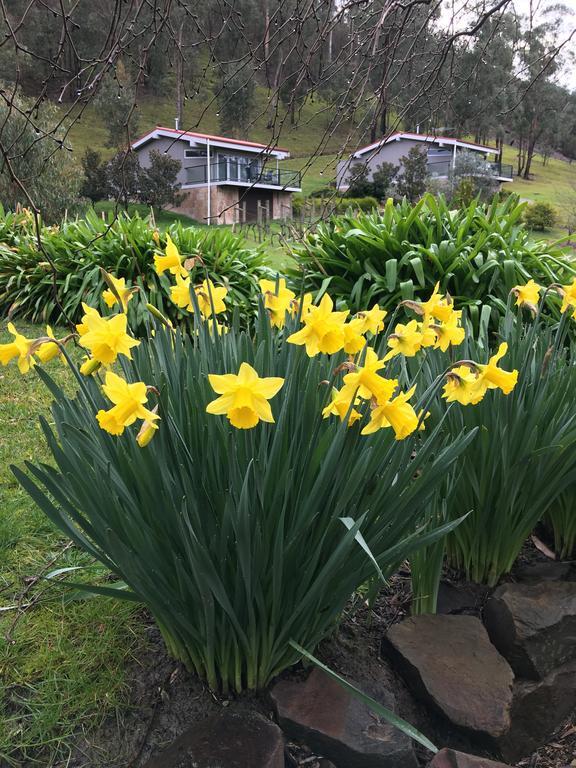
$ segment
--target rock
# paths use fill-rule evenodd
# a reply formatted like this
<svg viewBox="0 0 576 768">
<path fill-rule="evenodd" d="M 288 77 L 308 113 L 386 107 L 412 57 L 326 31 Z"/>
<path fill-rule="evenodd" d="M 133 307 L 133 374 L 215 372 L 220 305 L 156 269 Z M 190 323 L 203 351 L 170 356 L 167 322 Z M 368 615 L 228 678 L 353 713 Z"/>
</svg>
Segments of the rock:
<svg viewBox="0 0 576 768">
<path fill-rule="evenodd" d="M 498 588 L 484 608 L 484 622 L 493 643 L 507 659 L 518 676 L 529 679 L 541 679 L 558 666 L 576 660 L 576 582 L 550 582 L 535 584 L 506 584 Z"/>
<path fill-rule="evenodd" d="M 497 742 L 505 759 L 514 762 L 520 758 L 528 755 L 546 743 L 552 734 L 576 709 L 576 663 L 571 663 L 551 672 L 543 681 L 537 682 L 521 681 L 515 685 L 511 717 L 512 723 L 511 730 Z"/>
<path fill-rule="evenodd" d="M 278 682 L 270 692 L 281 727 L 290 737 L 302 742 L 315 752 L 331 760 L 337 768 L 417 768 L 417 762 L 411 741 L 405 734 L 376 715 L 360 700 L 319 669 L 314 669 L 305 681 L 285 680 Z M 395 708 L 394 696 L 380 683 L 373 681 L 369 683 L 354 683 L 359 688 L 391 710 Z"/>
<path fill-rule="evenodd" d="M 509 665 L 490 642 L 486 630 L 477 618 L 469 616 L 435 615 L 423 615 L 413 617 L 391 627 L 385 639 L 389 649 L 401 672 L 414 692 L 432 705 L 454 725 L 464 729 L 472 735 L 494 739 L 506 733 L 510 726 L 510 712 L 512 701 L 513 672 Z"/>
<path fill-rule="evenodd" d="M 437 612 L 441 614 L 466 614 L 479 616 L 483 605 L 489 593 L 489 588 L 482 585 L 471 584 L 455 584 L 443 581 L 439 586 L 437 608 Z"/>
<path fill-rule="evenodd" d="M 472 755 L 446 748 L 438 752 L 428 764 L 427 768 L 508 768 L 502 763 L 493 761 L 489 759 Z"/>
<path fill-rule="evenodd" d="M 517 581 L 528 583 L 539 583 L 543 581 L 572 581 L 576 580 L 576 573 L 571 563 L 558 561 L 548 561 L 519 567 L 515 570 L 514 575 Z"/>
<path fill-rule="evenodd" d="M 163 752 L 146 763 L 144 768 L 284 768 L 284 742 L 282 733 L 278 726 L 255 712 L 236 712 L 226 709 L 222 713 L 196 723 L 179 737 Z"/>
</svg>

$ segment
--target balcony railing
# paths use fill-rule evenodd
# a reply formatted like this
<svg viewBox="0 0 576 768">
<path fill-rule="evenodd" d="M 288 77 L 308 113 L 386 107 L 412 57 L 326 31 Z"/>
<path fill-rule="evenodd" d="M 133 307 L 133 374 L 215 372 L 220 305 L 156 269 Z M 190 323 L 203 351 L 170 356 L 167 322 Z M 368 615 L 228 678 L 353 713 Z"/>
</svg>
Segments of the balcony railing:
<svg viewBox="0 0 576 768">
<path fill-rule="evenodd" d="M 227 157 L 210 164 L 210 179 L 211 183 L 224 182 L 239 182 L 248 184 L 272 186 L 282 188 L 301 188 L 301 172 L 291 170 L 281 170 L 264 166 L 260 167 L 255 164 L 245 164 L 232 157 Z M 185 168 L 187 184 L 208 184 L 208 164 L 196 164 Z"/>
<path fill-rule="evenodd" d="M 503 164 L 499 162 L 486 162 L 485 165 L 486 170 L 485 174 L 481 170 L 477 173 L 481 175 L 487 175 L 491 177 L 509 179 L 513 179 L 513 166 L 510 164 Z M 428 163 L 428 172 L 433 177 L 445 177 L 449 176 L 452 168 L 452 160 L 446 160 L 444 161 L 433 161 Z"/>
</svg>

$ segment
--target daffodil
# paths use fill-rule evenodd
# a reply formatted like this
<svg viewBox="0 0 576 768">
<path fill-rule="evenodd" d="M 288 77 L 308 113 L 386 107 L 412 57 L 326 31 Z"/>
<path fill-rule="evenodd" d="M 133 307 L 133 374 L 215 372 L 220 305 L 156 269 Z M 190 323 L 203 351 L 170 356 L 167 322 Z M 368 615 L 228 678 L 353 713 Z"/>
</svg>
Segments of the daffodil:
<svg viewBox="0 0 576 768">
<path fill-rule="evenodd" d="M 412 320 L 405 324 L 397 324 L 393 332 L 388 339 L 388 346 L 391 348 L 384 358 L 385 362 L 398 354 L 402 354 L 407 357 L 413 356 L 421 349 L 424 338 L 420 325 L 416 320 Z"/>
<path fill-rule="evenodd" d="M 84 313 L 84 315 L 80 323 L 76 325 L 76 329 L 79 335 L 82 336 L 88 332 L 89 328 L 86 320 L 88 316 L 99 318 L 101 317 L 97 309 L 91 307 L 84 302 L 82 302 L 82 306 Z"/>
<path fill-rule="evenodd" d="M 84 314 L 81 325 L 84 329 L 79 341 L 80 345 L 89 351 L 94 359 L 107 366 L 115 362 L 120 353 L 131 359 L 131 348 L 141 343 L 127 334 L 127 315 L 119 314 L 109 318 L 102 318 L 97 312 Z"/>
<path fill-rule="evenodd" d="M 274 281 L 263 279 L 259 281 L 259 285 L 264 297 L 264 305 L 269 314 L 270 318 L 272 324 L 279 328 L 284 327 L 286 312 L 293 312 L 293 304 L 295 297 L 295 293 L 286 287 L 286 281 L 283 277 L 277 283 Z"/>
<path fill-rule="evenodd" d="M 574 316 L 576 319 L 576 277 L 571 284 L 562 286 L 560 288 L 563 299 L 561 307 L 561 312 L 564 313 L 569 309 L 574 310 Z"/>
<path fill-rule="evenodd" d="M 224 300 L 228 292 L 225 287 L 216 287 L 212 281 L 209 279 L 203 281 L 201 285 L 194 288 L 200 311 L 204 318 L 212 317 L 213 311 L 216 315 L 226 311 L 226 307 Z M 192 304 L 192 311 L 194 311 Z"/>
<path fill-rule="evenodd" d="M 136 439 L 139 446 L 142 448 L 148 445 L 158 430 L 158 425 L 155 420 L 146 419 L 143 423 L 138 434 Z M 158 406 L 155 406 L 152 410 L 153 415 L 157 413 Z"/>
<path fill-rule="evenodd" d="M 310 309 L 312 305 L 312 300 L 313 298 L 311 293 L 305 293 L 301 298 L 297 298 L 293 299 L 291 305 L 291 310 L 294 317 L 299 313 L 301 308 L 301 314 L 303 318 L 306 315 Z"/>
<path fill-rule="evenodd" d="M 360 318 L 355 318 L 344 324 L 344 344 L 343 349 L 347 354 L 354 355 L 360 351 L 364 346 L 366 341 L 362 333 L 362 329 L 364 326 L 364 321 Z"/>
<path fill-rule="evenodd" d="M 447 402 L 458 402 L 463 405 L 476 404 L 482 400 L 487 389 L 480 384 L 478 374 L 468 366 L 462 365 L 451 369 L 446 378 L 446 382 L 443 389 L 443 396 Z"/>
<path fill-rule="evenodd" d="M 417 326 L 419 331 L 422 335 L 422 339 L 421 344 L 422 348 L 431 347 L 435 345 L 437 340 L 437 336 L 435 328 L 432 324 L 432 319 L 428 319 L 425 321 L 420 322 Z"/>
<path fill-rule="evenodd" d="M 447 320 L 453 308 L 452 302 L 439 292 L 439 283 L 436 283 L 432 294 L 426 302 L 421 302 L 420 306 L 425 322 L 433 318 L 443 322 Z"/>
<path fill-rule="evenodd" d="M 376 335 L 384 329 L 384 319 L 387 314 L 386 310 L 380 309 L 379 305 L 375 304 L 369 311 L 359 312 L 357 316 L 358 318 L 362 319 L 363 322 L 360 333 L 371 333 L 372 335 Z"/>
<path fill-rule="evenodd" d="M 155 269 L 158 275 L 162 274 L 167 270 L 174 275 L 179 275 L 186 278 L 188 272 L 183 265 L 180 253 L 171 238 L 169 234 L 166 234 L 166 242 L 165 255 L 161 256 L 157 254 L 154 257 L 154 261 Z"/>
<path fill-rule="evenodd" d="M 291 344 L 305 345 L 307 354 L 312 357 L 319 353 L 333 354 L 343 348 L 345 341 L 344 324 L 349 311 L 342 311 L 334 312 L 332 299 L 325 293 L 318 306 L 310 306 L 309 310 L 302 316 L 303 328 L 290 336 L 287 340 Z"/>
<path fill-rule="evenodd" d="M 382 401 L 389 399 L 397 385 L 397 381 L 384 378 L 377 373 L 384 367 L 384 361 L 378 358 L 377 353 L 371 348 L 367 348 L 363 365 L 345 375 L 343 379 L 344 385 L 341 395 L 350 401 L 355 392 L 362 399 L 375 399 Z"/>
<path fill-rule="evenodd" d="M 35 361 L 31 353 L 31 349 L 35 340 L 29 340 L 17 331 L 15 327 L 12 323 L 8 323 L 7 329 L 14 337 L 14 341 L 4 344 L 0 344 L 0 361 L 3 365 L 7 365 L 12 359 L 17 359 L 18 368 L 22 374 L 26 373 L 34 366 Z"/>
<path fill-rule="evenodd" d="M 124 278 L 117 278 L 106 272 L 106 281 L 114 286 L 115 292 L 110 288 L 107 289 L 103 292 L 102 297 L 109 308 L 113 308 L 115 304 L 120 303 L 122 311 L 126 312 L 127 306 L 134 293 L 134 289 L 126 286 L 126 282 Z M 117 302 L 119 298 L 121 302 Z"/>
<path fill-rule="evenodd" d="M 418 428 L 418 416 L 411 405 L 408 401 L 415 391 L 415 386 L 407 392 L 403 393 L 378 405 L 372 410 L 370 422 L 364 427 L 361 433 L 363 435 L 369 435 L 383 428 L 391 427 L 394 431 L 396 440 L 401 440 L 406 438 Z"/>
<path fill-rule="evenodd" d="M 144 382 L 129 383 L 116 374 L 109 371 L 106 375 L 103 390 L 107 397 L 114 405 L 110 410 L 99 410 L 96 416 L 101 428 L 113 435 L 121 435 L 126 427 L 131 425 L 138 419 L 153 423 L 160 418 L 156 413 L 144 407 L 147 401 L 147 386 Z"/>
<path fill-rule="evenodd" d="M 190 293 L 190 278 L 188 277 L 183 278 L 180 274 L 176 274 L 176 285 L 170 287 L 171 300 L 179 307 L 187 310 L 191 312 L 193 311 L 193 304 Z"/>
<path fill-rule="evenodd" d="M 521 306 L 526 305 L 532 308 L 537 307 L 539 300 L 539 293 L 542 287 L 536 283 L 532 278 L 524 285 L 518 285 L 513 288 L 511 292 L 516 296 L 516 306 Z"/>
<path fill-rule="evenodd" d="M 433 326 L 436 337 L 434 347 L 446 352 L 450 345 L 457 346 L 461 344 L 465 337 L 465 330 L 459 325 L 461 318 L 462 310 L 453 310 L 448 318 L 445 322 Z"/>
<path fill-rule="evenodd" d="M 274 419 L 268 400 L 275 396 L 284 383 L 284 379 L 279 377 L 260 378 L 257 372 L 248 364 L 244 362 L 240 365 L 239 374 L 226 374 L 222 375 L 210 374 L 208 378 L 211 386 L 220 397 L 208 404 L 206 410 L 209 414 L 218 415 L 226 415 L 232 425 L 241 429 L 249 429 L 256 426 L 260 420 L 273 423 Z"/>
<path fill-rule="evenodd" d="M 517 382 L 518 376 L 518 371 L 514 370 L 509 372 L 498 367 L 499 360 L 506 355 L 508 348 L 508 344 L 504 342 L 499 345 L 498 351 L 489 359 L 488 365 L 478 364 L 479 378 L 479 385 L 489 389 L 499 389 L 507 396 L 514 388 Z"/>
<path fill-rule="evenodd" d="M 43 364 L 47 363 L 59 355 L 62 357 L 60 348 L 58 344 L 54 342 L 45 342 L 40 345 L 34 353 Z M 55 337 L 51 327 L 47 324 L 46 329 L 46 337 L 53 339 L 55 339 Z"/>
<path fill-rule="evenodd" d="M 327 418 L 331 415 L 337 415 L 342 422 L 348 415 L 348 427 L 361 418 L 361 413 L 354 408 L 350 409 L 351 403 L 351 397 L 346 396 L 342 396 L 342 392 L 339 392 L 334 388 L 332 394 L 332 399 L 328 405 L 323 409 L 322 414 L 323 418 Z M 361 401 L 356 398 L 354 405 Z"/>
<path fill-rule="evenodd" d="M 85 376 L 89 376 L 91 375 L 101 368 L 102 364 L 97 360 L 88 356 L 86 356 L 84 360 L 79 369 L 81 374 Z"/>
</svg>

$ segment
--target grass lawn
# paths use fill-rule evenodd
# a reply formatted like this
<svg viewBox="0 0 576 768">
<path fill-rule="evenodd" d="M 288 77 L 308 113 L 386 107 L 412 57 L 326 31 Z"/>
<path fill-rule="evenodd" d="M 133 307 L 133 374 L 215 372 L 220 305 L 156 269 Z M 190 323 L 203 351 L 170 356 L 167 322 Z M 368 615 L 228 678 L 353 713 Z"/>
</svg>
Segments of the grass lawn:
<svg viewBox="0 0 576 768">
<path fill-rule="evenodd" d="M 522 198 L 550 203 L 559 209 L 559 216 L 562 212 L 561 208 L 566 202 L 567 196 L 574 198 L 576 207 L 576 164 L 556 159 L 549 159 L 544 166 L 541 157 L 536 155 L 531 167 L 533 178 L 529 180 L 525 180 L 515 176 L 513 182 L 505 185 L 505 188 L 517 193 Z M 505 146 L 503 154 L 503 162 L 513 164 L 514 170 L 516 166 L 516 151 L 514 147 Z"/>
<path fill-rule="evenodd" d="M 45 387 L 33 371 L 23 377 L 13 363 L 0 369 L 0 687 L 0 766 L 39 766 L 47 768 L 66 756 L 66 743 L 75 731 L 97 722 L 122 702 L 124 691 L 122 670 L 140 640 L 140 623 L 130 620 L 137 608 L 126 602 L 97 598 L 65 603 L 64 596 L 70 593 L 43 578 L 52 570 L 63 567 L 89 564 L 88 557 L 67 545 L 67 540 L 35 506 L 17 484 L 9 468 L 10 463 L 22 465 L 25 460 L 41 461 L 48 459 L 38 421 L 39 413 L 48 415 L 50 398 Z M 60 382 L 71 381 L 71 375 L 57 360 L 47 366 Z M 28 337 L 39 336 L 44 329 L 17 324 Z M 2 323 L 0 343 L 10 340 Z"/>
</svg>

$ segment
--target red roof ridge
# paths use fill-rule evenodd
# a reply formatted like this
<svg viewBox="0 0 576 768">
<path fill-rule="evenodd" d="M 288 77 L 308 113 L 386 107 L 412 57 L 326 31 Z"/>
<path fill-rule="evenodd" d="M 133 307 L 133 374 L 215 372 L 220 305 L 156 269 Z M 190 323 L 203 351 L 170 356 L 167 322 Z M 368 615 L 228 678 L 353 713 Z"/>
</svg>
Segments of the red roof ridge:
<svg viewBox="0 0 576 768">
<path fill-rule="evenodd" d="M 289 150 L 280 147 L 276 147 L 266 144 L 216 135 L 167 127 L 156 124 L 156 127 L 148 131 L 131 143 L 134 144 L 140 141 L 156 131 L 164 131 L 181 136 L 190 136 L 200 138 L 210 139 L 235 144 L 242 146 L 250 146 L 265 149 L 272 151 L 289 152 Z"/>
<path fill-rule="evenodd" d="M 360 153 L 368 149 L 379 145 L 383 145 L 396 137 L 407 136 L 419 139 L 428 139 L 442 141 L 455 141 L 495 152 L 499 152 L 498 148 L 461 139 L 431 133 L 424 134 L 407 131 L 396 131 L 389 136 L 369 144 L 356 150 L 353 154 Z"/>
</svg>

